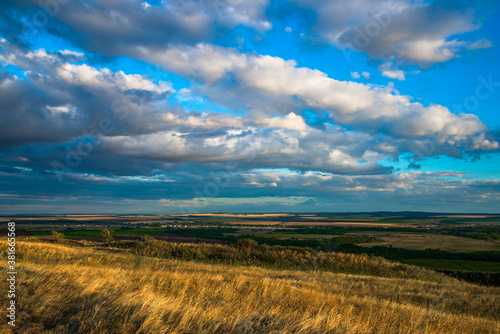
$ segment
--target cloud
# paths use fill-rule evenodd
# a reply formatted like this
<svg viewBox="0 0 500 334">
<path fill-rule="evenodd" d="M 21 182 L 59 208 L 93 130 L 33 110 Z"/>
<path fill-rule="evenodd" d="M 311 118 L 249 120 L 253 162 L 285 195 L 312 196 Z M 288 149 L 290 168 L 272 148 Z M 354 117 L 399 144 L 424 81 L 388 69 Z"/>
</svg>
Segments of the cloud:
<svg viewBox="0 0 500 334">
<path fill-rule="evenodd" d="M 466 49 L 470 50 L 485 49 L 490 48 L 493 46 L 492 42 L 486 39 L 486 38 L 482 38 L 466 46 Z"/>
<path fill-rule="evenodd" d="M 377 68 L 379 69 L 377 70 L 381 71 L 381 75 L 392 79 L 396 79 L 401 81 L 405 81 L 406 80 L 404 71 L 393 68 L 392 68 L 390 64 L 383 64 Z"/>
<path fill-rule="evenodd" d="M 108 69 L 97 69 L 85 64 L 81 65 L 77 65 L 66 63 L 56 68 L 56 75 L 69 84 L 89 87 L 93 89 L 112 89 L 118 91 L 136 90 L 153 92 L 158 94 L 174 92 L 170 83 L 164 82 L 154 83 L 149 79 L 144 78 L 142 75 L 135 74 L 131 75 L 126 75 L 123 71 L 113 72 Z"/>
<path fill-rule="evenodd" d="M 199 45 L 191 48 L 182 48 L 183 59 L 178 57 L 176 62 L 171 62 L 163 57 L 170 52 L 149 55 L 151 59 L 155 59 L 166 68 L 208 83 L 197 90 L 223 103 L 231 98 L 231 90 L 238 98 L 239 106 L 233 105 L 234 108 L 267 109 L 263 104 L 287 106 L 298 113 L 302 109 L 324 110 L 328 112 L 335 123 L 348 125 L 355 129 L 372 133 L 384 133 L 395 138 L 414 138 L 423 137 L 456 144 L 488 129 L 475 115 L 469 114 L 454 115 L 447 108 L 437 105 L 424 106 L 416 102 L 412 102 L 410 97 L 395 92 L 391 86 L 381 86 L 336 80 L 328 77 L 325 73 L 307 68 L 299 67 L 295 61 L 289 61 L 276 57 L 246 54 L 239 54 L 235 50 L 213 46 Z M 191 59 L 201 56 L 205 60 L 189 67 Z M 400 72 L 383 68 L 387 75 L 403 76 Z M 218 64 L 215 70 L 209 64 Z M 231 77 L 230 84 L 225 83 Z M 180 53 L 175 50 L 171 54 Z"/>
<path fill-rule="evenodd" d="M 429 64 L 445 62 L 456 57 L 460 47 L 465 45 L 465 42 L 458 42 L 457 40 L 447 41 L 443 39 L 436 39 L 434 40 L 419 40 L 408 42 L 402 42 L 398 47 L 398 53 L 400 58 L 411 60 L 421 64 Z"/>
<path fill-rule="evenodd" d="M 65 179 L 61 184 L 33 171 L 24 173 L 24 177 L 0 175 L 0 180 L 3 184 L 0 209 L 4 212 L 47 213 L 89 212 L 94 213 L 130 213 L 131 207 L 136 212 L 180 213 L 184 210 L 188 212 L 240 211 L 339 211 L 360 210 L 359 203 L 363 203 L 362 210 L 369 211 L 392 210 L 408 210 L 416 207 L 438 212 L 493 212 L 500 197 L 500 180 L 472 180 L 467 174 L 449 171 L 396 173 L 383 175 L 338 175 L 321 172 L 283 172 L 268 170 L 241 170 L 230 168 L 208 169 L 197 164 L 194 168 L 174 169 L 166 175 L 158 174 L 150 178 L 112 177 L 95 174 L 84 174 Z M 37 182 L 37 187 L 32 187 L 33 182 Z"/>
<path fill-rule="evenodd" d="M 125 53 L 130 46 L 152 48 L 163 47 L 167 44 L 187 44 L 213 40 L 219 32 L 226 32 L 239 25 L 246 26 L 261 32 L 269 30 L 273 27 L 265 14 L 265 9 L 270 4 L 268 0 L 241 1 L 221 0 L 216 1 L 208 0 L 181 0 L 163 1 L 157 4 L 147 4 L 143 1 L 125 0 L 116 2 L 112 1 L 92 0 L 87 2 L 73 1 L 60 2 L 55 9 L 49 5 L 45 7 L 54 18 L 47 21 L 46 29 L 53 34 L 66 38 L 70 38 L 73 42 L 86 49 L 108 55 L 116 55 Z M 22 4 L 11 2 L 6 3 L 3 10 L 5 14 L 20 17 L 6 32 L 17 32 L 22 37 L 22 22 L 30 22 L 37 7 L 44 4 L 34 0 L 25 0 Z M 11 21 L 6 18 L 6 22 Z"/>
<path fill-rule="evenodd" d="M 351 72 L 351 78 L 355 79 L 359 79 L 362 75 L 366 80 L 369 80 L 371 76 L 369 72 L 364 71 L 360 74 L 359 72 Z"/>
<path fill-rule="evenodd" d="M 319 70 L 300 66 L 288 53 L 285 58 L 258 54 L 258 43 L 265 44 L 275 32 L 293 41 L 293 30 L 305 41 L 327 42 L 348 53 L 350 48 L 367 54 L 386 78 L 404 80 L 406 73 L 401 68 L 412 64 L 424 68 L 459 57 L 464 51 L 491 47 L 492 43 L 484 38 L 468 42 L 466 33 L 482 24 L 477 11 L 461 2 L 442 1 L 378 0 L 329 1 L 303 0 L 280 4 L 282 21 L 274 31 L 270 18 L 276 6 L 267 0 L 245 1 L 177 0 L 158 2 L 89 0 L 62 3 L 42 28 L 23 31 L 23 25 L 29 28 L 37 11 L 50 15 L 37 0 L 5 1 L 0 12 L 0 88 L 0 181 L 2 189 L 0 210 L 22 212 L 130 212 L 131 206 L 147 212 L 177 210 L 186 205 L 192 210 L 348 210 L 359 210 L 359 202 L 367 210 L 420 208 L 454 210 L 471 208 L 490 209 L 499 201 L 499 181 L 474 181 L 469 174 L 449 171 L 436 173 L 404 172 L 396 167 L 407 163 L 417 169 L 427 157 L 478 158 L 500 150 L 497 136 L 476 115 L 452 113 L 444 105 L 418 103 L 414 97 L 399 93 L 392 85 L 371 84 L 369 71 L 350 73 L 357 82 L 336 79 Z M 157 65 L 153 78 L 143 74 L 144 66 Z M 38 48 L 65 45 L 65 51 Z M 61 171 L 53 168 L 54 161 L 65 166 Z"/>
<path fill-rule="evenodd" d="M 270 118 L 265 116 L 255 120 L 255 124 L 258 126 L 262 126 L 269 127 L 299 131 L 303 131 L 307 130 L 307 125 L 304 120 L 300 115 L 297 115 L 292 112 L 284 117 L 274 117 Z"/>
<path fill-rule="evenodd" d="M 481 23 L 475 9 L 466 3 L 448 0 L 435 2 L 404 0 L 358 0 L 347 3 L 340 0 L 323 1 L 295 0 L 290 2 L 287 10 L 281 16 L 301 16 L 312 11 L 317 17 L 315 24 L 308 27 L 310 31 L 305 36 L 318 36 L 342 49 L 347 48 L 363 52 L 373 58 L 385 61 L 395 61 L 398 66 L 415 65 L 425 68 L 456 58 L 461 50 L 489 47 L 491 43 L 483 39 L 472 43 L 458 40 L 458 36 L 477 29 Z M 115 2 L 93 0 L 87 3 L 72 1 L 59 6 L 53 14 L 55 19 L 49 20 L 46 28 L 50 33 L 66 39 L 82 48 L 108 56 L 126 55 L 131 57 L 152 50 L 165 50 L 166 45 L 193 45 L 213 42 L 220 36 L 241 25 L 262 33 L 271 29 L 272 24 L 266 13 L 270 6 L 269 0 L 244 1 L 178 0 L 164 2 L 158 5 L 147 5 L 143 2 L 130 0 Z M 4 20 L 12 22 L 12 16 L 19 17 L 10 26 L 8 32 L 17 32 L 22 37 L 22 23 L 32 20 L 33 12 L 39 4 L 34 0 L 25 0 L 22 7 L 12 2 L 5 3 Z M 293 28 L 286 26 L 286 31 L 291 32 Z"/>
<path fill-rule="evenodd" d="M 314 11 L 317 16 L 317 22 L 311 29 L 311 35 L 318 34 L 329 42 L 341 48 L 348 48 L 363 52 L 373 58 L 385 61 L 395 61 L 399 65 L 417 65 L 423 68 L 447 61 L 458 56 L 458 52 L 468 44 L 457 40 L 456 36 L 478 29 L 480 23 L 476 17 L 475 9 L 462 2 L 446 1 L 431 2 L 403 0 L 358 0 L 347 3 L 343 1 L 319 1 L 297 0 L 293 2 L 300 6 Z"/>
<path fill-rule="evenodd" d="M 59 142 L 82 136 L 99 128 L 103 121 L 114 119 L 113 127 L 119 133 L 123 131 L 144 131 L 158 126 L 157 118 L 159 114 L 153 107 L 154 102 L 164 100 L 168 94 L 173 92 L 172 85 L 168 82 L 155 82 L 141 75 L 133 74 L 128 75 L 121 71 L 113 72 L 105 68 L 98 69 L 87 65 L 79 65 L 71 63 L 82 59 L 82 55 L 72 52 L 47 52 L 42 49 L 34 51 L 28 50 L 3 42 L 1 46 L 0 61 L 3 65 L 15 65 L 23 71 L 25 78 L 21 78 L 4 71 L 0 76 L 0 107 L 2 115 L 0 146 L 8 146 L 39 142 Z M 137 118 L 143 118 L 140 123 Z M 128 116 L 125 121 L 123 116 Z"/>
<path fill-rule="evenodd" d="M 4 96 L 2 108 L 22 108 L 5 119 L 3 124 L 19 123 L 18 116 L 27 119 L 13 131 L 7 127 L 3 132 L 3 145 L 15 146 L 38 142 L 74 143 L 71 147 L 78 145 L 78 140 L 88 141 L 105 117 L 111 122 L 113 131 L 109 133 L 98 132 L 99 144 L 93 149 L 97 157 L 105 155 L 140 161 L 150 161 L 148 168 L 165 168 L 165 164 L 186 163 L 210 164 L 237 161 L 242 168 L 269 167 L 307 171 L 312 170 L 343 174 L 388 174 L 392 169 L 377 163 L 390 157 L 397 159 L 401 152 L 410 151 L 421 157 L 440 155 L 460 156 L 461 152 L 496 150 L 498 143 L 485 135 L 487 128 L 476 116 L 469 114 L 454 115 L 440 105 L 424 106 L 397 92 L 391 87 L 334 80 L 321 71 L 296 66 L 297 62 L 275 57 L 239 53 L 234 49 L 205 44 L 169 48 L 163 52 L 150 52 L 144 55 L 170 70 L 199 82 L 189 93 L 185 89 L 178 94 L 201 94 L 223 105 L 234 95 L 238 101 L 230 109 L 250 111 L 243 115 L 208 112 L 190 112 L 164 102 L 167 95 L 176 92 L 169 82 L 157 82 L 143 76 L 68 62 L 69 53 L 50 53 L 40 50 L 26 52 L 4 43 L 0 59 L 23 68 L 27 78 L 23 80 L 5 73 L 0 91 Z M 335 125 L 322 124 L 320 129 L 308 126 L 302 114 L 303 109 L 326 111 Z M 64 161 L 66 144 L 40 151 L 48 165 L 53 161 Z M 430 140 L 434 149 L 423 152 L 417 143 L 422 140 Z M 29 99 L 30 104 L 23 103 L 18 94 L 43 98 Z M 17 156 L 34 156 L 33 151 L 29 152 L 19 149 Z M 110 162 L 109 170 L 125 170 L 127 166 L 118 167 Z M 89 157 L 85 164 L 97 166 L 98 162 Z M 120 109 L 126 109 L 124 118 Z"/>
<path fill-rule="evenodd" d="M 261 196 L 257 197 L 233 197 L 229 198 L 225 197 L 217 197 L 209 198 L 203 197 L 190 200 L 173 200 L 163 199 L 159 201 L 163 205 L 172 207 L 173 206 L 181 206 L 185 208 L 196 208 L 210 206 L 219 206 L 223 205 L 228 206 L 235 206 L 244 204 L 247 205 L 268 206 L 269 205 L 292 206 L 313 200 L 313 198 L 298 196 L 281 197 L 275 196 Z"/>
<path fill-rule="evenodd" d="M 310 134 L 289 130 L 277 130 L 269 131 L 265 129 L 248 128 L 228 131 L 218 134 L 204 133 L 196 136 L 174 132 L 166 132 L 136 136 L 117 136 L 103 138 L 101 154 L 128 156 L 140 159 L 158 160 L 170 162 L 222 163 L 237 162 L 242 170 L 255 167 L 288 168 L 298 170 L 318 170 L 344 174 L 368 174 L 389 172 L 389 169 L 380 165 L 374 160 L 366 160 L 366 142 L 362 135 L 344 134 L 340 133 L 327 135 L 316 132 Z"/>
</svg>

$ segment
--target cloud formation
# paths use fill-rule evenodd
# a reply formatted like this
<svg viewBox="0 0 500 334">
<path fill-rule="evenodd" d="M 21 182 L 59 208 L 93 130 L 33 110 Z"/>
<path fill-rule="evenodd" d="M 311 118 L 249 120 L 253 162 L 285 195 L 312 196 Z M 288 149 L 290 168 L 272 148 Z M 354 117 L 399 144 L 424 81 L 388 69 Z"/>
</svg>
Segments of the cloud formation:
<svg viewBox="0 0 500 334">
<path fill-rule="evenodd" d="M 341 48 L 349 48 L 360 51 L 373 58 L 385 61 L 395 61 L 399 65 L 416 65 L 426 68 L 435 64 L 445 62 L 458 56 L 459 51 L 470 45 L 473 50 L 476 46 L 489 45 L 484 41 L 476 40 L 470 44 L 459 40 L 456 36 L 475 30 L 480 26 L 475 8 L 462 1 L 440 1 L 432 2 L 401 0 L 359 0 L 346 2 L 338 0 L 324 1 L 294 0 L 293 2 L 304 8 L 312 10 L 317 16 L 317 23 L 311 27 L 313 34 L 317 34 L 325 39 Z"/>
<path fill-rule="evenodd" d="M 489 37 L 471 37 L 468 33 L 479 29 L 482 22 L 479 9 L 462 2 L 435 2 L 402 0 L 306 1 L 264 0 L 114 1 L 56 2 L 56 7 L 30 0 L 1 2 L 0 10 L 0 174 L 2 210 L 39 212 L 69 208 L 82 212 L 89 208 L 127 210 L 132 205 L 142 205 L 145 211 L 174 210 L 186 205 L 186 210 L 244 210 L 254 206 L 263 211 L 278 207 L 322 211 L 357 207 L 352 203 L 364 203 L 378 210 L 394 201 L 394 210 L 451 205 L 460 210 L 464 203 L 475 203 L 483 210 L 499 199 L 498 180 L 470 179 L 470 175 L 439 164 L 438 159 L 483 160 L 500 152 L 499 136 L 476 110 L 461 113 L 449 109 L 438 96 L 419 101 L 418 91 L 409 89 L 412 75 L 470 52 L 478 55 L 494 47 Z M 355 64 L 320 61 L 323 50 L 343 56 L 353 51 L 365 58 Z M 313 53 L 316 42 L 323 48 L 310 60 L 293 48 L 300 46 Z M 431 160 L 438 166 L 431 173 L 422 166 Z M 273 45 L 276 34 L 283 39 L 283 44 Z M 496 81 L 486 88 L 492 97 Z M 41 200 L 52 204 L 48 207 L 38 204 Z M 285 9 L 278 16 L 275 8 Z"/>
</svg>

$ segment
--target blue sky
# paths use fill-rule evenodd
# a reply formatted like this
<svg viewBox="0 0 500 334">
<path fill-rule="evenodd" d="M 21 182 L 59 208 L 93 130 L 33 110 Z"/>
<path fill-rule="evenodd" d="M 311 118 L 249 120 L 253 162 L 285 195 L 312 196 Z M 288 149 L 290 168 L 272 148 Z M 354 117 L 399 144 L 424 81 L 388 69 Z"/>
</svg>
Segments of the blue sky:
<svg viewBox="0 0 500 334">
<path fill-rule="evenodd" d="M 406 210 L 450 212 L 497 212 L 500 201 L 500 114 L 500 66 L 499 37 L 500 7 L 497 1 L 341 0 L 239 0 L 103 1 L 2 1 L 0 14 L 0 214 L 249 212 Z"/>
</svg>

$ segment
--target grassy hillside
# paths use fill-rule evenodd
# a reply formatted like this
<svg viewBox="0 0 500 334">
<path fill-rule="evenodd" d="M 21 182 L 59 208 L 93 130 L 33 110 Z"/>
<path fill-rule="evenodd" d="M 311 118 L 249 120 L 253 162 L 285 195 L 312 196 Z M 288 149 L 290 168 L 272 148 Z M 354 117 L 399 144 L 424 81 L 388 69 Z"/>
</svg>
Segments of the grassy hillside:
<svg viewBox="0 0 500 334">
<path fill-rule="evenodd" d="M 433 281 L 442 281 L 446 277 L 433 271 L 414 266 L 363 255 L 346 254 L 342 253 L 317 251 L 307 248 L 297 247 L 270 246 L 263 244 L 257 244 L 254 240 L 244 239 L 240 240 L 235 246 L 226 245 L 177 243 L 164 242 L 146 237 L 146 242 L 133 243 L 129 248 L 132 253 L 140 255 L 167 258 L 176 258 L 211 263 L 220 263 L 234 265 L 249 265 L 275 269 L 312 270 L 317 270 L 341 273 L 387 277 L 419 279 Z"/>
<path fill-rule="evenodd" d="M 19 302 L 17 333 L 293 333 L 500 333 L 500 289 L 471 285 L 436 274 L 424 275 L 422 279 L 409 278 L 414 274 L 420 275 L 422 269 L 406 265 L 402 266 L 363 256 L 334 257 L 328 260 L 342 270 L 340 263 L 359 275 L 334 273 L 323 270 L 290 270 L 231 265 L 220 263 L 203 263 L 188 255 L 185 260 L 171 258 L 167 250 L 174 247 L 168 244 L 161 246 L 145 243 L 137 250 L 109 248 L 100 249 L 32 241 L 18 242 Z M 358 274 L 367 268 L 383 264 L 382 277 Z M 7 247 L 3 240 L 0 245 L 4 259 Z M 5 306 L 6 292 L 1 290 L 0 298 Z M 406 272 L 406 280 L 395 277 Z M 245 253 L 244 247 L 232 251 Z M 9 330 L 3 321 L 3 332 Z M 6 319 L 3 306 L 1 318 Z M 156 249 L 160 249 L 156 255 L 151 253 Z"/>
</svg>

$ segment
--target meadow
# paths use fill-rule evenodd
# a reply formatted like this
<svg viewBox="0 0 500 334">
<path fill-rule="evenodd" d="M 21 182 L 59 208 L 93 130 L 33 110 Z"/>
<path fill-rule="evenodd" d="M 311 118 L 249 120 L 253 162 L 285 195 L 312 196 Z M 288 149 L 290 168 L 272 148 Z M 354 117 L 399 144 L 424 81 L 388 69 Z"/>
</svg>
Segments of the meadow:
<svg viewBox="0 0 500 334">
<path fill-rule="evenodd" d="M 113 242 L 106 244 L 83 241 L 54 241 L 26 238 L 17 243 L 19 266 L 18 302 L 19 306 L 17 324 L 13 333 L 500 333 L 500 288 L 469 284 L 426 269 L 362 255 L 326 253 L 309 253 L 317 262 L 322 256 L 329 266 L 317 268 L 270 269 L 250 263 L 260 246 L 245 240 L 234 246 L 199 244 L 173 244 L 147 238 L 131 247 L 131 243 Z M 293 248 L 264 248 L 263 253 L 283 254 L 294 263 L 301 263 L 306 253 Z M 239 260 L 247 258 L 247 263 L 229 263 L 207 260 L 208 254 L 239 254 Z M 8 244 L 2 239 L 0 247 L 4 258 Z M 203 256 L 174 256 L 195 251 Z M 3 323 L 2 332 L 7 333 L 11 330 Z M 5 299 L 6 293 L 2 291 L 0 298 Z"/>
</svg>

